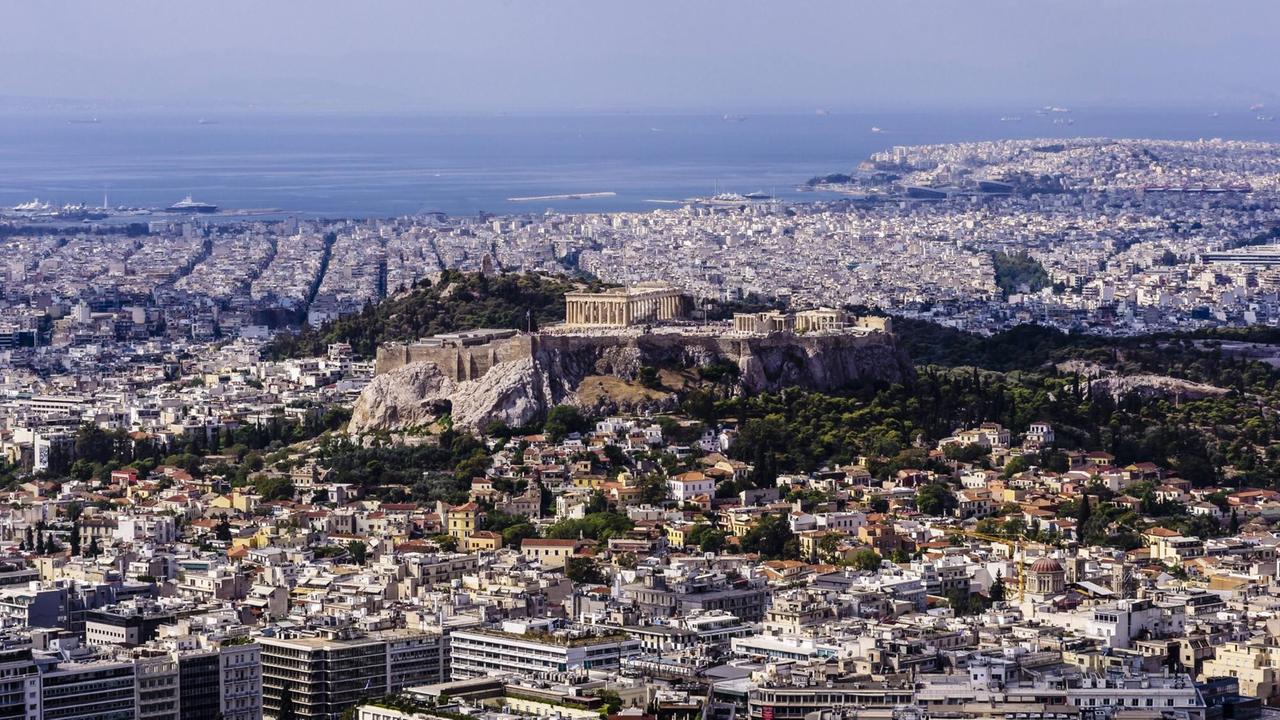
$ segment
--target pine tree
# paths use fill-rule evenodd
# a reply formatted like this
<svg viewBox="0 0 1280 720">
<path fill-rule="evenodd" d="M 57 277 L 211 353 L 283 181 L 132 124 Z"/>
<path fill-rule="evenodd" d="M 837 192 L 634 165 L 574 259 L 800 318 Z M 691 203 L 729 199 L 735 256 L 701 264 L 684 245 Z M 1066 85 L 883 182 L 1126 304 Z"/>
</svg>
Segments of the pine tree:
<svg viewBox="0 0 1280 720">
<path fill-rule="evenodd" d="M 1230 515 L 1229 528 L 1230 535 L 1237 535 L 1240 530 L 1240 524 L 1237 509 L 1233 508 Z"/>
<path fill-rule="evenodd" d="M 91 541 L 88 550 L 89 555 L 96 558 L 102 552 L 99 545 L 96 537 L 91 539 Z"/>
<path fill-rule="evenodd" d="M 215 527 L 214 534 L 216 539 L 223 542 L 230 542 L 233 535 L 232 527 L 225 512 L 221 517 L 220 521 Z"/>
<path fill-rule="evenodd" d="M 989 592 L 989 597 L 992 602 L 1003 602 L 1006 598 L 1006 590 L 1002 574 L 998 571 Z"/>
<path fill-rule="evenodd" d="M 81 537 L 80 528 L 78 522 L 73 522 L 69 538 L 71 553 L 73 556 L 77 556 L 81 555 Z"/>
<path fill-rule="evenodd" d="M 1086 525 L 1091 517 L 1091 510 L 1088 493 L 1082 494 L 1079 508 L 1077 516 L 1078 532 L 1083 532 Z"/>
</svg>

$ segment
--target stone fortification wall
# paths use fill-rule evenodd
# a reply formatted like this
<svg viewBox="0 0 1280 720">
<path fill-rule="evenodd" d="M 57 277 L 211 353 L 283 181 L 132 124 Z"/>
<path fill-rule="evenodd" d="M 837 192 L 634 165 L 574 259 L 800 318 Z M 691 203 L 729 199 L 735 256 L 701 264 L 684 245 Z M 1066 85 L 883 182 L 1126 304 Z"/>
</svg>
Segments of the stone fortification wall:
<svg viewBox="0 0 1280 720">
<path fill-rule="evenodd" d="M 441 373 L 455 382 L 478 379 L 498 363 L 509 362 L 531 357 L 534 336 L 521 334 L 513 337 L 493 340 L 487 343 L 467 346 L 454 344 L 429 345 L 412 343 L 384 345 L 378 349 L 375 360 L 375 374 L 381 375 L 414 362 L 431 362 L 437 365 Z"/>
</svg>

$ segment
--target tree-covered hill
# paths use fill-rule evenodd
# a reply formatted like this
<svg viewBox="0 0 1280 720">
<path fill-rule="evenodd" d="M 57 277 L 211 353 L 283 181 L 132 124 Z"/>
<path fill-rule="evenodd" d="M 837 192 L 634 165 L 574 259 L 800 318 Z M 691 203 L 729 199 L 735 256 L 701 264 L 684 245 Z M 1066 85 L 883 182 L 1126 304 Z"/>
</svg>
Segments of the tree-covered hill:
<svg viewBox="0 0 1280 720">
<path fill-rule="evenodd" d="M 1086 361 L 1121 374 L 1150 373 L 1218 386 L 1256 395 L 1272 396 L 1280 403 L 1280 370 L 1258 361 L 1225 353 L 1219 348 L 1223 341 L 1280 344 L 1280 330 L 1259 326 L 1244 328 L 1215 328 L 1202 331 L 1115 337 L 1063 332 L 1053 328 L 1027 323 L 987 337 L 924 321 L 895 316 L 895 332 L 916 366 L 973 367 L 1002 372 L 1021 371 L 1050 371 L 1054 364 L 1070 360 Z"/>
<path fill-rule="evenodd" d="M 435 284 L 424 280 L 412 289 L 367 306 L 359 313 L 339 318 L 318 329 L 307 327 L 297 335 L 281 335 L 268 347 L 267 354 L 271 358 L 303 357 L 321 355 L 329 343 L 348 342 L 357 354 L 369 357 L 384 342 L 411 340 L 435 334 L 480 328 L 526 328 L 527 316 L 535 329 L 541 324 L 564 321 L 564 293 L 577 289 L 599 289 L 594 285 L 570 279 L 530 273 L 489 275 L 445 271 Z"/>
</svg>

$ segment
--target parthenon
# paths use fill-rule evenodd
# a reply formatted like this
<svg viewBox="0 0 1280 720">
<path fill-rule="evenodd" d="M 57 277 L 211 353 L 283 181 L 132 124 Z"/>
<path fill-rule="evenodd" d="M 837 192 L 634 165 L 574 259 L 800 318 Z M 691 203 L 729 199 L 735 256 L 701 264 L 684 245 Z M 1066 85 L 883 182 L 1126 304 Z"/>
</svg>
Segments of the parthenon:
<svg viewBox="0 0 1280 720">
<path fill-rule="evenodd" d="M 566 293 L 566 326 L 588 326 L 619 327 L 682 319 L 686 314 L 686 298 L 679 290 L 667 284 L 645 284 L 627 288 L 613 288 L 599 293 L 577 292 Z"/>
</svg>

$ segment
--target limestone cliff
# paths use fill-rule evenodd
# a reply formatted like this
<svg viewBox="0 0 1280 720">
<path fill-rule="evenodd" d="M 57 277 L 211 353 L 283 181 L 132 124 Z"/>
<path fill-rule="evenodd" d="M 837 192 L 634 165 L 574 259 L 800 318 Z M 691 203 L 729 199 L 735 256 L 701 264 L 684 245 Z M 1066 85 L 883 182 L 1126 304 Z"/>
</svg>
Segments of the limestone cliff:
<svg viewBox="0 0 1280 720">
<path fill-rule="evenodd" d="M 514 427 L 532 422 L 546 411 L 546 395 L 540 375 L 531 357 L 498 364 L 477 380 L 455 381 L 446 376 L 436 364 L 431 362 L 413 362 L 376 377 L 359 396 L 354 408 L 350 428 L 353 433 L 428 426 L 448 412 L 456 426 L 480 429 L 496 420 Z"/>
<path fill-rule="evenodd" d="M 914 375 L 911 364 L 891 333 L 745 336 L 668 332 L 644 333 L 623 331 L 616 334 L 539 334 L 526 339 L 527 355 L 495 362 L 475 379 L 455 380 L 436 361 L 414 361 L 390 368 L 371 382 L 356 403 L 349 429 L 355 433 L 428 425 L 445 412 L 450 412 L 455 426 L 479 429 L 496 420 L 518 427 L 539 420 L 552 405 L 577 401 L 576 391 L 585 378 L 607 376 L 634 381 L 642 367 L 698 367 L 725 360 L 739 367 L 739 384 L 744 391 L 759 392 L 794 386 L 826 391 L 868 382 L 910 382 Z M 646 409 L 660 407 L 662 403 L 646 397 Z"/>
<path fill-rule="evenodd" d="M 1109 395 L 1117 401 L 1130 396 L 1136 396 L 1145 399 L 1165 399 L 1194 400 L 1209 397 L 1217 397 L 1230 393 L 1229 389 L 1162 375 L 1146 374 L 1114 375 L 1090 381 L 1089 392 Z"/>
</svg>

